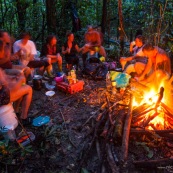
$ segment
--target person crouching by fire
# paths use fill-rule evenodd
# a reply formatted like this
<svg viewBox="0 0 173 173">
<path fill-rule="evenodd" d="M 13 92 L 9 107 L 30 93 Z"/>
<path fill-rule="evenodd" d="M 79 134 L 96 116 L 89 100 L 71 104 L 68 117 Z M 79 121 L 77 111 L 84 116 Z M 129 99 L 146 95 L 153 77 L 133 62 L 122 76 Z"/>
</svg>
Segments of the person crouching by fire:
<svg viewBox="0 0 173 173">
<path fill-rule="evenodd" d="M 148 61 L 142 74 L 138 77 L 136 77 L 136 80 L 141 83 L 146 85 L 150 84 L 151 87 L 151 83 L 152 85 L 158 88 L 162 82 L 162 81 L 167 80 L 170 78 L 171 74 L 171 64 L 170 59 L 166 52 L 162 49 L 149 43 L 145 45 L 142 50 L 145 56 L 148 57 Z"/>
</svg>

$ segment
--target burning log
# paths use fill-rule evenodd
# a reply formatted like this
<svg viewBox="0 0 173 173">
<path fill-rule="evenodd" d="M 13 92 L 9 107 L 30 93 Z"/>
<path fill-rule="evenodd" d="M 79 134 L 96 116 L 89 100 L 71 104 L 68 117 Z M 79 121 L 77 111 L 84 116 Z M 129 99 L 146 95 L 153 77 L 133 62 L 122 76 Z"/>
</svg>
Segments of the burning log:
<svg viewBox="0 0 173 173">
<path fill-rule="evenodd" d="M 165 109 L 167 114 L 172 118 L 173 118 L 173 110 L 171 110 L 168 106 L 161 102 L 161 106 Z"/>
<path fill-rule="evenodd" d="M 165 88 L 161 87 L 160 90 L 158 99 L 156 103 L 155 107 L 156 109 L 159 105 L 163 97 L 164 89 Z"/>
<path fill-rule="evenodd" d="M 146 121 L 141 123 L 141 126 L 142 124 L 144 128 L 145 127 L 149 124 L 150 121 L 154 119 L 157 115 L 159 115 L 158 111 L 157 113 L 156 111 L 153 115 L 149 116 L 147 120 Z"/>
<path fill-rule="evenodd" d="M 138 116 L 139 113 L 140 115 L 140 113 L 145 111 L 150 107 L 152 106 L 146 103 L 145 103 L 141 105 L 132 110 L 133 118 L 134 116 Z"/>
<path fill-rule="evenodd" d="M 129 139 L 130 129 L 132 117 L 132 95 L 130 95 L 129 111 L 128 112 L 127 116 L 125 120 L 123 135 L 122 145 L 121 149 L 122 153 L 122 160 L 125 161 L 127 160 L 128 154 L 128 147 Z"/>
<path fill-rule="evenodd" d="M 138 115 L 137 114 L 135 118 L 133 115 L 133 121 L 132 119 L 133 124 L 134 124 L 142 120 L 146 114 L 155 109 L 153 108 L 150 109 L 140 113 Z"/>
</svg>

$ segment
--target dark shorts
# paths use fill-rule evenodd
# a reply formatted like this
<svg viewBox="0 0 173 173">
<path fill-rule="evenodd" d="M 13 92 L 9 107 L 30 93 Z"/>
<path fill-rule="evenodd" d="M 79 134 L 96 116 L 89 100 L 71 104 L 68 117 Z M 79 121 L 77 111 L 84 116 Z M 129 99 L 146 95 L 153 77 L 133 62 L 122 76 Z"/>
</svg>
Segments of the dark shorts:
<svg viewBox="0 0 173 173">
<path fill-rule="evenodd" d="M 0 68 L 5 69 L 12 69 L 12 62 L 10 61 L 7 62 L 3 64 L 0 64 Z"/>
<path fill-rule="evenodd" d="M 0 89 L 0 106 L 5 105 L 7 105 L 10 101 L 10 92 L 8 88 L 4 86 Z"/>
<path fill-rule="evenodd" d="M 39 68 L 44 66 L 45 67 L 49 66 L 49 63 L 46 61 L 42 60 L 38 61 L 37 60 L 33 61 L 30 61 L 27 66 L 31 68 Z"/>
<path fill-rule="evenodd" d="M 79 63 L 79 58 L 76 56 L 67 56 L 69 57 L 65 57 L 66 62 L 69 64 L 74 64 L 72 65 L 77 64 Z"/>
</svg>

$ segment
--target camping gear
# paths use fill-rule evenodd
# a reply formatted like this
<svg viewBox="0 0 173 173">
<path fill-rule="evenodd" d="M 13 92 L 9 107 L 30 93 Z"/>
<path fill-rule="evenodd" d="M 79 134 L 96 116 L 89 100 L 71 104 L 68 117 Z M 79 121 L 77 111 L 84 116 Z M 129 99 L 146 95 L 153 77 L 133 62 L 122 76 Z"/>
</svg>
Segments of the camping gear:
<svg viewBox="0 0 173 173">
<path fill-rule="evenodd" d="M 73 94 L 82 90 L 83 90 L 84 82 L 83 80 L 78 80 L 80 81 L 75 82 L 77 83 L 69 84 L 65 82 L 59 82 L 57 83 L 57 87 L 58 89 L 67 93 Z"/>
<path fill-rule="evenodd" d="M 33 86 L 34 90 L 41 90 L 42 86 L 42 76 L 38 75 L 34 75 L 33 80 Z"/>
<path fill-rule="evenodd" d="M 50 117 L 48 116 L 39 116 L 35 118 L 34 117 L 32 124 L 33 126 L 37 126 L 38 127 L 48 123 L 50 121 Z"/>
<path fill-rule="evenodd" d="M 27 145 L 28 144 L 30 144 L 30 142 L 35 140 L 35 135 L 31 132 L 27 132 L 27 136 L 26 134 L 17 138 L 16 140 L 18 144 L 22 145 L 23 147 Z"/>
<path fill-rule="evenodd" d="M 18 125 L 18 123 L 17 118 L 12 105 L 10 102 L 9 104 L 1 106 L 0 109 L 0 131 L 4 137 L 6 139 L 15 140 L 15 130 L 14 130 Z"/>
<path fill-rule="evenodd" d="M 99 60 L 99 58 L 95 57 L 90 57 L 92 58 L 88 58 L 86 62 L 86 64 L 83 70 L 83 72 L 84 74 L 90 76 L 88 77 L 92 77 L 92 79 L 97 80 L 102 80 L 106 79 L 106 75 L 108 71 L 108 69 L 106 65 Z"/>
</svg>

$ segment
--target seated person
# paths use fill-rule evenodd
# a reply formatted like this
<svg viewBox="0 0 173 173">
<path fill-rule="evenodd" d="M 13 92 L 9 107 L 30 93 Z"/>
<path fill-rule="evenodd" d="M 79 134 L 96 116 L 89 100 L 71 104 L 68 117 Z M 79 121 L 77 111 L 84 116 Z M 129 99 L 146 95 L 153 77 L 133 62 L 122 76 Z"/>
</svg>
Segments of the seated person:
<svg viewBox="0 0 173 173">
<path fill-rule="evenodd" d="M 21 105 L 21 110 L 22 108 L 20 119 L 21 119 L 23 124 L 25 125 L 28 121 L 28 119 L 27 119 L 29 107 L 31 103 L 32 95 L 32 88 L 28 85 L 25 84 L 25 80 L 26 82 L 24 75 L 16 76 L 8 75 L 7 76 L 1 68 L 0 70 L 0 77 L 1 89 L 2 89 L 7 92 L 4 93 L 8 94 L 9 92 L 9 97 L 6 97 L 7 101 L 6 99 L 7 103 L 9 100 L 10 104 L 12 102 L 16 103 L 13 105 L 15 105 L 14 109 L 17 114 L 19 107 L 20 103 Z M 6 104 L 6 102 L 2 103 L 0 104 Z"/>
<path fill-rule="evenodd" d="M 144 69 L 147 62 L 147 57 L 145 57 L 143 51 L 142 53 L 142 49 L 144 45 L 145 41 L 144 42 L 144 37 L 142 35 L 138 35 L 135 40 L 136 41 L 131 42 L 130 47 L 130 53 L 132 53 L 132 56 L 130 57 L 122 57 L 120 58 L 120 62 L 122 66 L 122 71 L 123 69 L 125 73 L 131 74 L 133 72 L 137 73 L 137 75 L 140 75 Z"/>
<path fill-rule="evenodd" d="M 162 49 L 158 47 L 154 46 L 150 44 L 146 44 L 142 49 L 143 52 L 146 57 L 148 57 L 148 61 L 142 74 L 137 78 L 135 79 L 140 82 L 147 85 L 153 83 L 156 87 L 160 87 L 159 86 L 162 80 L 166 80 L 170 78 L 171 72 L 171 66 L 170 59 L 166 52 Z"/>
<path fill-rule="evenodd" d="M 13 49 L 14 53 L 19 52 L 19 60 L 21 65 L 27 66 L 31 68 L 39 68 L 40 70 L 40 75 L 44 75 L 43 74 L 45 70 L 49 65 L 48 61 L 44 60 L 41 60 L 35 59 L 35 57 L 37 53 L 36 48 L 34 42 L 30 40 L 31 36 L 28 32 L 26 32 L 21 34 L 21 39 L 16 41 L 13 46 Z"/>
<path fill-rule="evenodd" d="M 74 40 L 74 34 L 71 32 L 69 32 L 66 34 L 67 40 L 63 46 L 62 47 L 62 54 L 66 55 L 65 56 L 65 59 L 67 63 L 67 67 L 69 71 L 70 70 L 74 64 L 75 66 L 76 64 L 76 68 L 78 69 L 79 59 L 77 55 L 77 54 L 80 50 L 77 44 Z"/>
<path fill-rule="evenodd" d="M 43 45 L 41 53 L 41 57 L 44 57 L 44 59 L 47 59 L 50 65 L 49 65 L 48 70 L 48 72 L 47 70 L 49 76 L 51 77 L 52 76 L 51 71 L 52 66 L 51 65 L 53 63 L 57 63 L 59 72 L 62 72 L 62 56 L 61 58 L 59 51 L 58 53 L 57 44 L 57 39 L 55 35 L 49 35 L 46 40 L 46 43 Z"/>
<path fill-rule="evenodd" d="M 82 52 L 84 67 L 85 65 L 85 63 L 86 59 L 90 57 L 90 56 L 100 58 L 102 56 L 106 58 L 106 52 L 103 46 L 101 46 L 100 34 L 96 31 L 95 30 L 93 31 L 94 30 L 90 31 L 86 34 L 85 33 L 85 38 L 86 44 L 81 48 Z"/>
<path fill-rule="evenodd" d="M 12 74 L 20 74 L 21 70 L 23 71 L 26 78 L 26 79 L 30 76 L 31 72 L 30 68 L 28 67 L 27 67 L 20 65 L 13 65 L 11 61 L 18 59 L 18 54 L 19 52 L 14 53 L 16 54 L 11 54 L 11 39 L 8 33 L 9 32 L 3 31 L 5 30 L 0 30 L 0 42 L 1 40 L 0 47 L 0 68 L 4 69 L 7 72 L 5 73 Z"/>
</svg>

